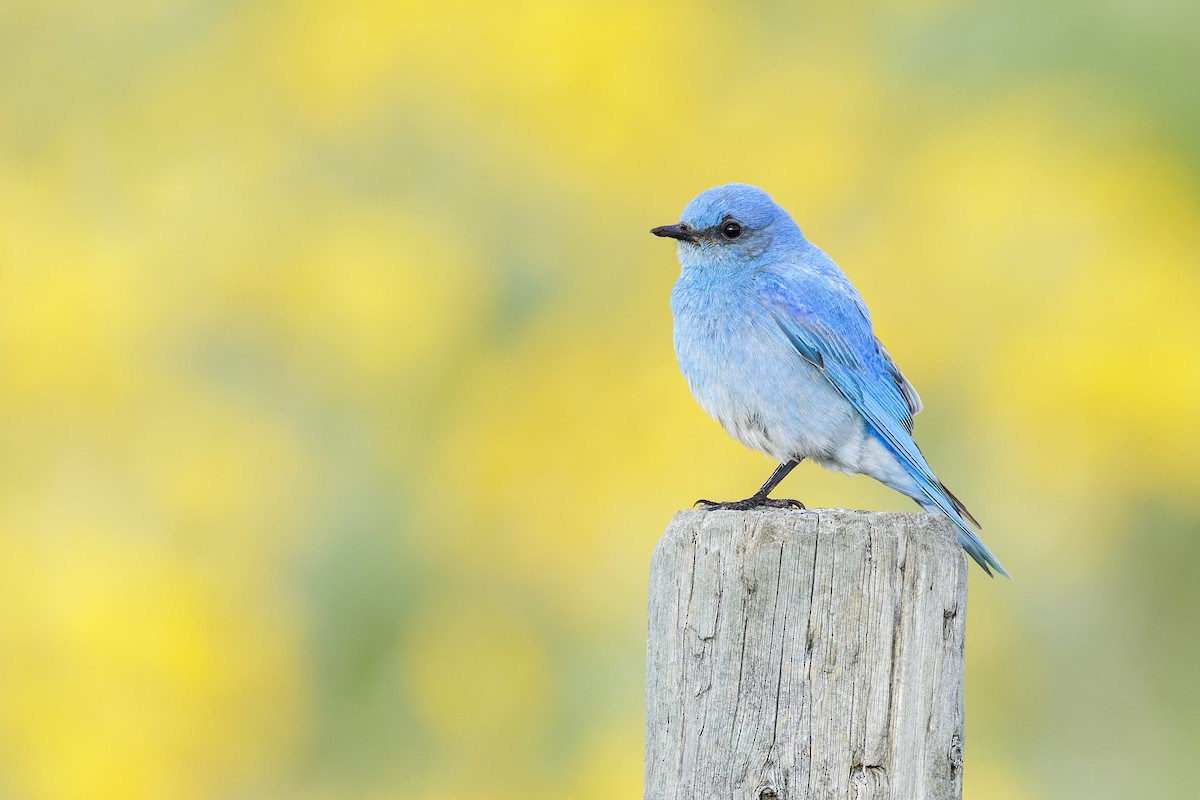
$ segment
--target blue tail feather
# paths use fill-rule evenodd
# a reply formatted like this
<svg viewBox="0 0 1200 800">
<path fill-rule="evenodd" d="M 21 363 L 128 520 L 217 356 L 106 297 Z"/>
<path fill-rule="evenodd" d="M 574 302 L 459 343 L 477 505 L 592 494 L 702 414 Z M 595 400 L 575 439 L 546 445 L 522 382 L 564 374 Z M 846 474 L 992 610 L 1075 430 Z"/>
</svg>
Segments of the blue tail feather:
<svg viewBox="0 0 1200 800">
<path fill-rule="evenodd" d="M 957 537 L 962 547 L 990 577 L 993 570 L 1007 578 L 1011 578 L 1008 572 L 975 533 L 959 511 L 962 502 L 954 502 L 954 496 L 942 486 L 935 487 L 929 486 L 917 476 L 917 481 L 927 501 L 922 503 L 921 498 L 914 498 L 927 512 L 944 514 L 955 525 Z"/>
</svg>

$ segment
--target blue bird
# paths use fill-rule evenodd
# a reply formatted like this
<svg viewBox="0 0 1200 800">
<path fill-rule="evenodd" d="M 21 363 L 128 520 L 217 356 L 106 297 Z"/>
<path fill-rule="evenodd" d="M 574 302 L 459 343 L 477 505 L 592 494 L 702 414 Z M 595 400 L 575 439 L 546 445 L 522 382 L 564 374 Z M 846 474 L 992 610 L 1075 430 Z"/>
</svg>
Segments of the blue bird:
<svg viewBox="0 0 1200 800">
<path fill-rule="evenodd" d="M 875 336 L 868 309 L 855 287 L 831 258 L 807 240 L 789 214 L 758 187 L 734 183 L 706 190 L 686 205 L 680 223 L 653 228 L 653 235 L 675 239 L 682 271 L 671 294 L 675 349 L 681 370 L 698 404 L 740 442 L 781 462 L 765 484 L 751 498 L 730 502 L 697 501 L 708 509 L 745 509 L 763 506 L 804 508 L 798 501 L 772 499 L 767 495 L 806 457 L 828 468 L 850 474 L 865 474 L 911 498 L 926 511 L 943 514 L 954 523 L 961 546 L 988 573 L 1009 574 L 967 523 L 980 524 L 932 472 L 912 437 L 913 417 L 923 407 L 916 391 Z"/>
</svg>

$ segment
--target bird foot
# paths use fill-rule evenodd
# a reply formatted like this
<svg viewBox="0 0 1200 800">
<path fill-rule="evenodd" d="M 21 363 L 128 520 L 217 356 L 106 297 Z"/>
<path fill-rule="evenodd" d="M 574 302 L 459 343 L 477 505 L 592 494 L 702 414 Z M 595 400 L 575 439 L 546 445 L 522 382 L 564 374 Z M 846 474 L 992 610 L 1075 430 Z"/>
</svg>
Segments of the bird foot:
<svg viewBox="0 0 1200 800">
<path fill-rule="evenodd" d="M 755 496 L 743 500 L 719 502 L 703 499 L 698 500 L 694 505 L 702 506 L 701 510 L 747 510 L 762 507 L 789 509 L 805 509 L 804 504 L 797 500 L 791 499 L 775 499 L 764 497 Z"/>
</svg>

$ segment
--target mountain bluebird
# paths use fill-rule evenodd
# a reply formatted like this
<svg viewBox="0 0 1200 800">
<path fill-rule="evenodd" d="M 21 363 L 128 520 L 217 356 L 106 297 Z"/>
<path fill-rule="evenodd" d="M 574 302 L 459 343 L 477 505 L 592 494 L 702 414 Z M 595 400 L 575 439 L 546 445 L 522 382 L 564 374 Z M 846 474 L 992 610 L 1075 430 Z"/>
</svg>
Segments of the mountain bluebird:
<svg viewBox="0 0 1200 800">
<path fill-rule="evenodd" d="M 771 499 L 768 494 L 804 457 L 845 474 L 865 474 L 915 500 L 926 511 L 943 514 L 955 524 L 961 545 L 987 574 L 1007 572 L 967 523 L 979 523 L 933 473 L 912 437 L 913 417 L 922 407 L 917 393 L 874 334 L 869 312 L 858 291 L 832 259 L 806 239 L 790 215 L 759 187 L 731 183 L 705 191 L 686 205 L 680 223 L 654 228 L 652 234 L 678 240 L 677 253 L 683 270 L 671 293 L 675 349 L 681 370 L 698 404 L 740 442 L 779 461 L 780 465 L 752 498 L 730 502 L 697 501 L 709 509 L 745 509 L 763 506 L 803 508 L 798 501 Z"/>
</svg>

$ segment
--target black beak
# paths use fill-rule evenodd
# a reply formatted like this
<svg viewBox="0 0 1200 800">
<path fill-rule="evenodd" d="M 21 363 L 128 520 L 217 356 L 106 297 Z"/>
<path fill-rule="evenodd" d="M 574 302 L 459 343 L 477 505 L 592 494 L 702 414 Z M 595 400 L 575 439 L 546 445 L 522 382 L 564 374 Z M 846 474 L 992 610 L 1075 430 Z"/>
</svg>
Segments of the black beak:
<svg viewBox="0 0 1200 800">
<path fill-rule="evenodd" d="M 657 236 L 671 238 L 695 244 L 698 240 L 696 235 L 692 228 L 682 222 L 677 224 L 662 226 L 654 228 L 649 232 Z"/>
</svg>

